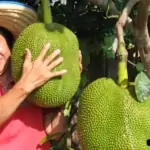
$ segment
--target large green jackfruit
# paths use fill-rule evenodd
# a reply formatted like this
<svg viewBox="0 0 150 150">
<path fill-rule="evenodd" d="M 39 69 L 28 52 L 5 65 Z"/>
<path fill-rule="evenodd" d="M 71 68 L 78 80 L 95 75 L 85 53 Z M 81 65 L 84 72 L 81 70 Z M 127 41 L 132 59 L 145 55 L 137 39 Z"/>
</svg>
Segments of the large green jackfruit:
<svg viewBox="0 0 150 150">
<path fill-rule="evenodd" d="M 48 53 L 47 52 L 47 56 L 53 52 L 55 50 L 59 48 L 61 50 L 61 54 L 59 55 L 63 56 L 64 60 L 62 64 L 57 67 L 54 71 L 62 70 L 63 69 L 67 69 L 67 73 L 64 76 L 55 78 L 49 81 L 41 87 L 36 90 L 31 94 L 29 99 L 33 101 L 32 102 L 44 107 L 48 107 L 59 106 L 66 103 L 74 95 L 77 90 L 80 80 L 79 59 L 78 52 L 79 48 L 78 41 L 74 33 L 62 25 L 56 23 L 52 23 L 52 24 L 48 26 L 48 30 L 46 27 L 43 23 L 34 23 L 28 27 L 24 30 L 16 41 L 12 52 L 12 60 L 11 58 L 12 66 L 12 74 L 15 81 L 19 81 L 17 80 L 20 79 L 22 72 L 22 67 L 24 60 L 25 48 L 29 48 L 30 49 L 32 54 L 33 60 L 39 55 L 43 47 L 47 42 L 51 42 L 51 47 Z M 39 70 L 40 72 L 40 67 Z"/>
<path fill-rule="evenodd" d="M 146 101 L 142 103 L 137 102 L 135 98 L 133 92 L 132 94 L 126 89 L 122 89 L 111 79 L 103 78 L 95 81 L 85 88 L 81 97 L 79 106 L 78 115 L 77 129 L 79 134 L 82 150 L 150 150 L 150 100 Z"/>
</svg>

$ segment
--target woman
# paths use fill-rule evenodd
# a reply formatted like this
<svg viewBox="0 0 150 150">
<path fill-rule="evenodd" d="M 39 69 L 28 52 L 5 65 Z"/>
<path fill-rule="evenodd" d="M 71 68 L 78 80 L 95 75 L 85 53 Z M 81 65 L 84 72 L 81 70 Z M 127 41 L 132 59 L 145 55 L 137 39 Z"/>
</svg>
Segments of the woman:
<svg viewBox="0 0 150 150">
<path fill-rule="evenodd" d="M 20 32 L 27 26 L 37 20 L 36 13 L 30 8 L 24 5 L 17 3 L 8 3 L 8 4 L 0 2 L 0 13 L 4 13 L 0 17 L 0 27 L 1 25 L 0 34 L 0 150 L 48 150 L 50 146 L 48 142 L 41 146 L 40 143 L 41 139 L 46 136 L 46 134 L 63 131 L 66 125 L 66 121 L 64 117 L 61 109 L 58 111 L 51 111 L 50 114 L 44 114 L 42 108 L 34 105 L 26 101 L 27 96 L 34 90 L 42 85 L 54 77 L 64 75 L 68 70 L 62 70 L 58 72 L 52 72 L 52 70 L 58 65 L 63 62 L 63 58 L 60 57 L 54 60 L 59 54 L 60 50 L 54 51 L 50 56 L 45 58 L 46 53 L 50 48 L 50 43 L 47 43 L 43 48 L 40 54 L 35 61 L 31 61 L 31 53 L 29 49 L 26 50 L 26 55 L 23 66 L 23 71 L 22 75 L 20 79 L 17 83 L 13 84 L 11 73 L 10 65 L 11 50 L 13 43 L 13 39 L 17 38 Z M 12 14 L 17 19 L 12 19 Z M 39 73 L 39 68 L 42 70 Z"/>
</svg>

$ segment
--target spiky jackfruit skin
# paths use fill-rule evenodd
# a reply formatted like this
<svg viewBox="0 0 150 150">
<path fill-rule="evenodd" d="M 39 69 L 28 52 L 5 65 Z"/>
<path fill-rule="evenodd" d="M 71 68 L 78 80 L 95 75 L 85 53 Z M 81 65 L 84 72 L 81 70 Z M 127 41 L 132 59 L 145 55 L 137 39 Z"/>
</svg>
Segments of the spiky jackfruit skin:
<svg viewBox="0 0 150 150">
<path fill-rule="evenodd" d="M 79 48 L 78 39 L 74 33 L 64 26 L 57 23 L 52 23 L 51 25 L 47 26 L 46 26 L 42 23 L 36 23 L 27 27 L 20 35 L 16 41 L 13 48 L 11 62 L 12 66 L 12 75 L 15 81 L 17 81 L 20 79 L 22 72 L 22 66 L 24 61 L 25 49 L 25 48 L 29 48 L 32 54 L 32 60 L 35 60 L 40 53 L 43 47 L 47 42 L 51 42 L 51 47 L 47 54 L 47 56 L 51 54 L 54 50 L 58 49 L 62 50 L 60 56 L 63 56 L 64 60 L 62 64 L 57 67 L 54 71 L 58 71 L 63 69 L 67 69 L 67 73 L 61 77 L 54 78 L 30 94 L 29 99 L 32 102 L 42 107 L 54 107 L 59 106 L 66 103 L 69 99 L 70 100 L 75 93 L 77 91 L 80 80 L 79 59 L 79 52 L 78 54 Z M 40 72 L 40 67 L 39 70 Z"/>
<path fill-rule="evenodd" d="M 82 148 L 82 150 L 149 150 L 150 148 L 147 144 L 147 142 L 150 138 L 150 100 L 146 101 L 142 103 L 137 102 L 130 94 L 128 90 L 122 89 L 116 85 L 114 81 L 110 79 L 103 78 L 95 81 L 85 88 L 81 97 L 79 107 L 78 114 L 77 129 Z"/>
</svg>

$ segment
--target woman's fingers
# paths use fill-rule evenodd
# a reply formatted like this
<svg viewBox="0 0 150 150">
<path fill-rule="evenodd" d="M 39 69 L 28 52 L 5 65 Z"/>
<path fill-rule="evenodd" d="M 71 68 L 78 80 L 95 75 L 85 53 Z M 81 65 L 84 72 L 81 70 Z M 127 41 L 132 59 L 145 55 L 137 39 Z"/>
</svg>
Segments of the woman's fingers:
<svg viewBox="0 0 150 150">
<path fill-rule="evenodd" d="M 79 51 L 79 58 L 80 64 L 82 61 L 82 54 L 80 49 Z"/>
<path fill-rule="evenodd" d="M 23 65 L 23 71 L 26 71 L 24 70 L 28 71 L 32 66 L 32 58 L 31 51 L 28 49 L 26 49 L 26 53 L 25 58 Z"/>
<path fill-rule="evenodd" d="M 28 48 L 24 49 L 26 50 L 25 61 L 25 62 L 28 61 L 26 62 L 31 62 L 32 54 L 31 56 L 31 52 Z"/>
<path fill-rule="evenodd" d="M 44 60 L 44 64 L 47 65 L 48 65 L 60 54 L 60 50 L 58 49 L 56 50 Z"/>
<path fill-rule="evenodd" d="M 55 68 L 56 66 L 60 65 L 63 61 L 63 57 L 59 57 L 59 58 L 52 62 L 50 62 L 52 63 L 48 65 L 48 69 L 51 70 Z"/>
<path fill-rule="evenodd" d="M 83 69 L 82 62 L 82 54 L 80 50 L 79 51 L 79 68 L 81 73 Z"/>
<path fill-rule="evenodd" d="M 64 75 L 67 71 L 65 68 L 64 70 L 53 72 L 52 71 L 50 76 L 52 77 L 50 78 L 60 76 Z"/>
<path fill-rule="evenodd" d="M 40 54 L 37 59 L 40 60 L 44 60 L 46 54 L 50 48 L 50 43 L 47 43 L 43 48 Z"/>
</svg>

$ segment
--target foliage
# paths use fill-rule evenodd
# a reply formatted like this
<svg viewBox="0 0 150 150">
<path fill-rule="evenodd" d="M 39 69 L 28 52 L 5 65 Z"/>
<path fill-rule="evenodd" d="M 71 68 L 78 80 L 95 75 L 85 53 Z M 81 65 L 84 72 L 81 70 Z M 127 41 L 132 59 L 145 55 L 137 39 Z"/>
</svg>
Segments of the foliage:
<svg viewBox="0 0 150 150">
<path fill-rule="evenodd" d="M 142 72 L 138 74 L 135 80 L 135 90 L 137 97 L 137 98 L 139 102 L 143 102 L 150 99 L 150 81 L 146 74 Z"/>
</svg>

